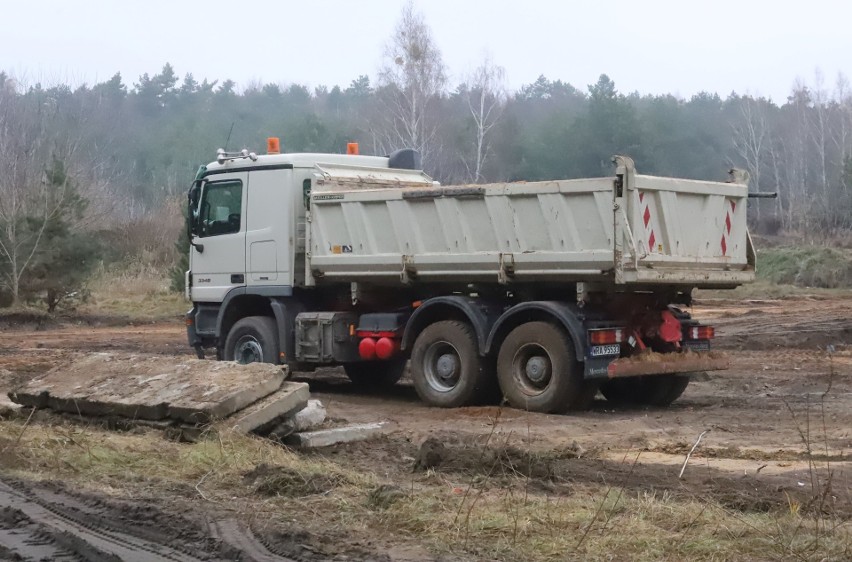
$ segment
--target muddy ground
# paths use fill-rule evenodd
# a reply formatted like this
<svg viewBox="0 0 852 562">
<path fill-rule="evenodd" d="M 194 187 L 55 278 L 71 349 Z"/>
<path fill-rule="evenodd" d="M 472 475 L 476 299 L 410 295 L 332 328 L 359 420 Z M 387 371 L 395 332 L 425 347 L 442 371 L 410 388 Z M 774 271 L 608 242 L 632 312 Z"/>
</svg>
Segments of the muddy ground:
<svg viewBox="0 0 852 562">
<path fill-rule="evenodd" d="M 310 383 L 313 396 L 322 400 L 333 420 L 388 422 L 389 432 L 379 439 L 309 453 L 372 473 L 392 487 L 411 485 L 414 466 L 443 472 L 452 483 L 482 472 L 490 478 L 527 477 L 532 489 L 548 495 L 568 494 L 573 485 L 616 483 L 628 490 L 664 490 L 669 493 L 713 498 L 721 504 L 743 511 L 769 511 L 799 494 L 805 504 L 814 498 L 814 467 L 830 467 L 832 478 L 831 509 L 852 514 L 849 452 L 852 448 L 852 303 L 848 298 L 801 298 L 737 301 L 705 298 L 691 310 L 696 317 L 717 327 L 716 347 L 730 352 L 732 369 L 693 380 L 682 398 L 665 410 L 614 408 L 599 396 L 591 411 L 565 416 L 534 414 L 495 406 L 444 410 L 421 405 L 409 380 L 386 392 L 369 392 L 353 387 L 338 369 L 294 376 Z M 113 550 L 98 545 L 135 541 L 162 559 L 326 559 L 334 551 L 354 559 L 419 559 L 431 556 L 415 544 L 398 551 L 359 535 L 318 534 L 324 540 L 345 536 L 335 548 L 320 548 L 302 535 L 298 523 L 287 529 L 265 528 L 261 534 L 196 499 L 175 500 L 167 491 L 134 504 L 98 496 L 97 487 L 73 494 L 60 483 L 47 485 L 5 478 L 0 484 L 0 559 L 10 544 L 8 529 L 19 527 L 42 539 L 37 554 L 73 552 L 84 558 L 111 560 Z M 108 350 L 190 356 L 181 321 L 131 325 L 100 318 L 49 321 L 10 317 L 0 327 L 0 368 L 10 370 L 12 380 L 0 384 L 10 386 L 88 352 Z M 703 433 L 682 479 L 678 478 L 685 456 Z M 81 514 L 92 528 L 87 532 L 80 526 Z M 253 477 L 266 478 L 262 468 Z M 122 520 L 121 525 L 98 522 Z M 123 517 L 103 516 L 118 511 Z"/>
</svg>

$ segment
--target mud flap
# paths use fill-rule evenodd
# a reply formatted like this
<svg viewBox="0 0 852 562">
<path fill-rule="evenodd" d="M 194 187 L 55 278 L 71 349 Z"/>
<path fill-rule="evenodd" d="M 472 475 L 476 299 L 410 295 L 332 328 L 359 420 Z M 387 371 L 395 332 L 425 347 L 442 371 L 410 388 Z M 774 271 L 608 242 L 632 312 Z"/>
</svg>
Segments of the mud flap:
<svg viewBox="0 0 852 562">
<path fill-rule="evenodd" d="M 718 352 L 702 352 L 686 351 L 677 353 L 664 353 L 648 352 L 633 357 L 619 358 L 610 362 L 607 367 L 607 377 L 611 379 L 625 377 L 685 373 L 728 369 L 730 364 L 729 359 L 726 355 Z"/>
</svg>

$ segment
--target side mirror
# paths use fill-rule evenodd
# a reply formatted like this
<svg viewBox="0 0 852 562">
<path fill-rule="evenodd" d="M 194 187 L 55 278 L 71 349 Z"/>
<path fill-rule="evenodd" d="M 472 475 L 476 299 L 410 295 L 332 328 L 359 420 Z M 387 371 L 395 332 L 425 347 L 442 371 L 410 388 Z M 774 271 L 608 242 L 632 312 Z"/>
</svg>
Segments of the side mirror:
<svg viewBox="0 0 852 562">
<path fill-rule="evenodd" d="M 187 211 L 187 221 L 188 233 L 190 238 L 196 231 L 198 204 L 201 191 L 201 181 L 194 181 L 188 192 Z"/>
<path fill-rule="evenodd" d="M 197 234 L 198 218 L 198 205 L 201 192 L 202 180 L 196 180 L 192 185 L 188 193 L 187 212 L 187 217 L 186 221 L 187 227 L 187 233 L 191 246 L 195 247 L 201 254 L 204 249 L 203 245 L 193 242 L 193 236 Z"/>
</svg>

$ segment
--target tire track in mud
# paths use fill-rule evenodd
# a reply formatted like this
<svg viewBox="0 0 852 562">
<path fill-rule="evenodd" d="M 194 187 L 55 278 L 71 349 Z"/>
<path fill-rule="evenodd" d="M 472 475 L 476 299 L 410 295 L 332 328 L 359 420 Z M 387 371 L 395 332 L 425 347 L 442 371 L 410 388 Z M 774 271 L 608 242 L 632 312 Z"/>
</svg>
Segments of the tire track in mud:
<svg viewBox="0 0 852 562">
<path fill-rule="evenodd" d="M 271 552 L 247 530 L 230 520 L 209 524 L 206 530 L 196 529 L 187 521 L 156 512 L 155 508 L 112 505 L 95 497 L 78 497 L 41 485 L 26 486 L 18 482 L 0 481 L 0 557 L 24 560 L 83 560 L 97 562 L 125 561 L 129 562 L 164 561 L 191 562 L 205 560 L 254 560 L 258 562 L 289 560 Z"/>
<path fill-rule="evenodd" d="M 66 531 L 59 531 L 34 521 L 18 508 L 5 507 L 0 510 L 0 546 L 0 555 L 3 559 L 48 560 L 89 560 L 95 562 L 110 562 L 121 561 L 119 557 L 108 553 L 89 544 L 85 540 Z"/>
<path fill-rule="evenodd" d="M 697 304 L 694 310 L 695 317 L 715 326 L 717 330 L 716 346 L 723 349 L 769 350 L 783 348 L 816 349 L 829 345 L 852 346 L 852 306 L 843 299 L 823 300 L 803 298 L 773 301 L 725 301 L 715 302 L 707 300 Z"/>
<path fill-rule="evenodd" d="M 0 503 L 4 508 L 7 518 L 17 517 L 20 524 L 19 529 L 24 536 L 17 543 L 7 544 L 7 548 L 12 547 L 24 558 L 42 559 L 40 552 L 34 551 L 32 547 L 55 549 L 54 556 L 62 556 L 105 561 L 124 560 L 128 562 L 161 561 L 180 561 L 192 562 L 202 560 L 170 547 L 133 536 L 107 527 L 89 513 L 42 500 L 35 494 L 17 490 L 4 482 L 0 482 Z"/>
<path fill-rule="evenodd" d="M 275 553 L 253 534 L 250 529 L 245 528 L 232 518 L 208 523 L 208 528 L 213 536 L 239 549 L 244 555 L 257 562 L 294 562 Z"/>
</svg>

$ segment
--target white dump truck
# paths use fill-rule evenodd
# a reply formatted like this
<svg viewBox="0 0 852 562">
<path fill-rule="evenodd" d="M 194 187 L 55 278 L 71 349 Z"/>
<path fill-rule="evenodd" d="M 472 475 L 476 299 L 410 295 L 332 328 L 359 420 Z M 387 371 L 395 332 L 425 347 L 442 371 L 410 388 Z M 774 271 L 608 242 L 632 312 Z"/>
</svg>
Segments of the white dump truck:
<svg viewBox="0 0 852 562">
<path fill-rule="evenodd" d="M 727 368 L 726 359 L 709 349 L 715 331 L 687 314 L 694 288 L 733 288 L 754 279 L 754 252 L 746 224 L 747 179 L 733 170 L 730 183 L 638 175 L 630 157 L 614 156 L 614 176 L 586 179 L 442 186 L 421 171 L 418 152 L 406 149 L 381 157 L 352 154 L 278 154 L 276 139 L 270 139 L 268 154 L 218 152 L 217 161 L 201 168 L 189 192 L 191 243 L 187 290 L 193 306 L 186 319 L 189 343 L 202 358 L 206 349 L 215 349 L 217 359 L 286 364 L 298 372 L 339 364 L 354 383 L 375 386 L 396 384 L 408 364 L 419 397 L 433 406 L 453 407 L 506 399 L 511 406 L 541 412 L 564 412 L 588 407 L 598 390 L 610 401 L 663 406 L 681 396 L 692 373 Z"/>
</svg>

